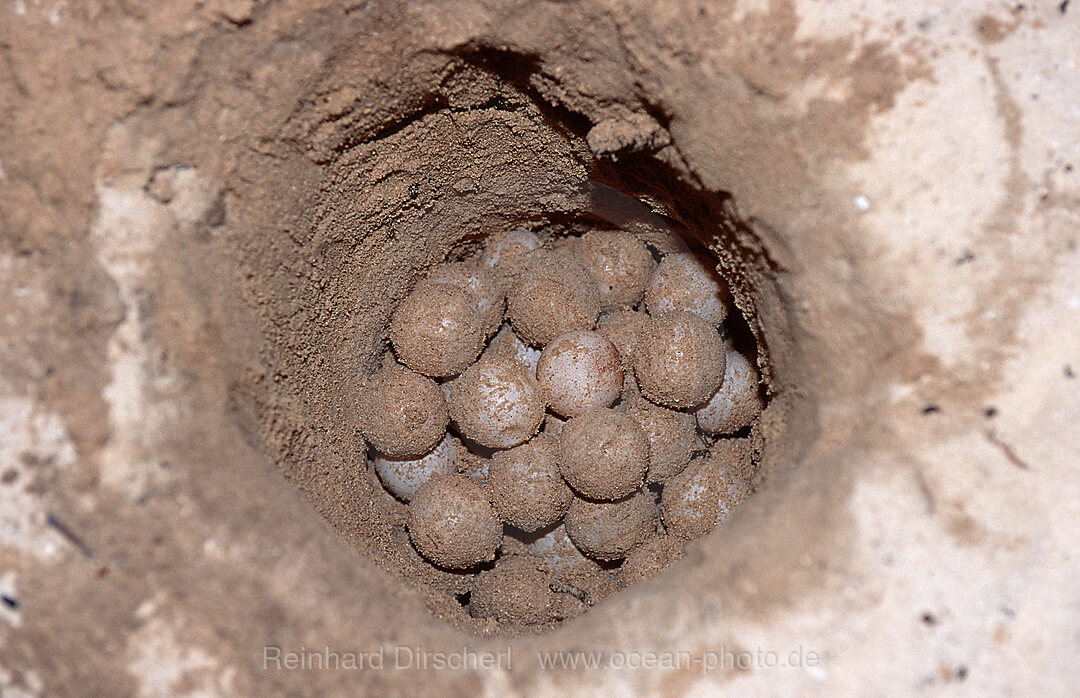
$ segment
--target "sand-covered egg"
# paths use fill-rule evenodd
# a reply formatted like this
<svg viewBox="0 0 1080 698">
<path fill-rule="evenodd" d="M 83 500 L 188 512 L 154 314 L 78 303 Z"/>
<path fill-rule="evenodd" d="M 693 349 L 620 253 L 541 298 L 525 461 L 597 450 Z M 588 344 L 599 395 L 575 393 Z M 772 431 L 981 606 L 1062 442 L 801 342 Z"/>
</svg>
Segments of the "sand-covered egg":
<svg viewBox="0 0 1080 698">
<path fill-rule="evenodd" d="M 585 596 L 569 606 L 579 612 L 618 590 L 618 579 L 612 568 L 614 563 L 599 561 L 587 556 L 572 542 L 567 533 L 565 523 L 560 523 L 532 539 L 527 546 L 529 552 L 543 559 L 553 571 L 554 586 L 568 592 L 580 591 Z"/>
<path fill-rule="evenodd" d="M 643 395 L 657 404 L 676 409 L 695 408 L 705 403 L 722 383 L 725 367 L 725 347 L 722 339 L 713 327 L 694 313 L 683 311 L 663 313 L 650 317 L 642 323 L 634 358 L 635 374 Z"/>
<path fill-rule="evenodd" d="M 392 315 L 390 326 L 390 338 L 399 360 L 411 369 L 431 377 L 447 377 L 456 375 L 473 363 L 480 353 L 487 335 L 474 301 L 462 288 L 426 279 L 418 283 Z"/>
<path fill-rule="evenodd" d="M 451 434 L 446 433 L 440 442 L 428 452 L 418 457 L 392 457 L 376 452 L 373 460 L 374 468 L 378 477 L 388 491 L 403 500 L 408 501 L 422 484 L 435 475 L 456 472 L 458 444 Z"/>
<path fill-rule="evenodd" d="M 542 248 L 542 242 L 535 233 L 522 229 L 514 229 L 494 234 L 489 237 L 485 244 L 480 263 L 490 270 L 500 285 L 506 290 L 516 284 L 527 267 L 532 254 Z"/>
<path fill-rule="evenodd" d="M 744 355 L 733 349 L 728 349 L 726 353 L 726 366 L 723 380 L 720 386 L 704 405 L 694 411 L 700 430 L 710 434 L 733 434 L 748 425 L 760 414 L 764 404 L 760 392 L 760 379 L 757 371 Z"/>
<path fill-rule="evenodd" d="M 507 358 L 481 361 L 468 368 L 464 373 L 449 384 L 449 412 L 454 424 L 463 436 L 487 448 L 509 448 L 525 442 L 537 433 L 545 415 L 545 404 L 536 378 L 530 377 L 520 362 Z"/>
<path fill-rule="evenodd" d="M 430 451 L 444 436 L 449 419 L 443 393 L 438 384 L 426 377 L 398 364 L 387 364 L 362 384 L 358 397 L 358 425 L 362 434 L 379 453 L 389 457 L 418 457 Z"/>
<path fill-rule="evenodd" d="M 408 538 L 408 531 L 403 527 L 394 526 L 389 536 L 402 557 L 402 571 L 411 573 L 431 586 L 448 594 L 462 594 L 470 592 L 475 585 L 478 576 L 473 569 L 451 569 L 434 565 L 418 551 Z"/>
<path fill-rule="evenodd" d="M 707 534 L 727 518 L 731 511 L 748 496 L 750 490 L 749 477 L 752 467 L 748 445 L 741 439 L 722 439 L 713 444 L 707 457 L 695 460 L 681 473 L 665 483 L 661 499 L 661 516 L 665 527 L 670 533 L 689 539 Z"/>
<path fill-rule="evenodd" d="M 510 358 L 518 361 L 525 367 L 528 374 L 535 377 L 541 350 L 528 345 L 517 336 L 510 325 L 507 323 L 502 325 L 496 334 L 491 339 L 481 356 L 481 360 L 506 358 Z"/>
<path fill-rule="evenodd" d="M 533 255 L 527 268 L 507 294 L 507 314 L 516 333 L 525 341 L 534 346 L 543 346 L 558 336 L 574 330 L 590 330 L 594 328 L 600 312 L 600 297 L 596 285 L 575 255 L 565 249 L 547 251 Z"/>
<path fill-rule="evenodd" d="M 649 465 L 646 479 L 647 483 L 659 483 L 669 479 L 683 470 L 688 464 L 695 449 L 703 445 L 696 429 L 695 419 L 691 414 L 658 406 L 645 399 L 633 399 L 626 403 L 625 411 L 637 421 L 647 438 L 649 445 Z"/>
<path fill-rule="evenodd" d="M 560 520 L 566 512 L 573 498 L 572 492 L 559 473 L 559 441 L 554 437 L 541 433 L 525 443 L 510 449 L 498 451 L 493 455 L 488 476 L 491 502 L 496 512 L 503 521 L 526 532 L 536 531 Z"/>
<path fill-rule="evenodd" d="M 640 545 L 630 551 L 620 568 L 621 582 L 627 586 L 649 578 L 655 575 L 669 566 L 683 554 L 687 541 L 679 536 L 667 534 L 657 534 L 652 536 Z"/>
<path fill-rule="evenodd" d="M 667 255 L 656 268 L 645 294 L 645 303 L 650 314 L 677 311 L 692 311 L 716 329 L 722 324 L 730 310 L 730 292 L 726 283 L 716 270 L 716 262 L 701 255 L 686 252 Z"/>
<path fill-rule="evenodd" d="M 526 553 L 506 556 L 499 559 L 492 569 L 481 572 L 474 587 L 470 601 L 470 612 L 477 617 L 495 619 L 499 622 L 514 625 L 537 625 L 554 620 L 556 597 L 551 588 L 552 573 L 543 559 Z"/>
<path fill-rule="evenodd" d="M 433 564 L 450 569 L 465 569 L 494 559 L 496 551 L 502 540 L 502 525 L 489 503 L 486 490 L 482 484 L 465 475 L 454 473 L 434 476 L 419 488 L 408 505 L 406 523 L 410 539 L 420 553 Z"/>
<path fill-rule="evenodd" d="M 595 408 L 569 420 L 562 429 L 559 439 L 559 467 L 564 478 L 576 492 L 589 499 L 611 501 L 625 497 L 641 487 L 649 464 L 649 443 L 637 420 L 628 414 L 608 408 Z"/>
<path fill-rule="evenodd" d="M 490 470 L 491 458 L 484 455 L 476 453 L 463 443 L 459 443 L 457 451 L 458 463 L 458 471 L 472 478 L 484 483 L 487 482 Z"/>
<path fill-rule="evenodd" d="M 640 311 L 623 309 L 605 313 L 599 320 L 595 331 L 603 336 L 615 346 L 627 370 L 632 369 L 635 351 L 641 326 L 648 317 L 646 313 Z"/>
<path fill-rule="evenodd" d="M 623 386 L 623 367 L 616 347 L 601 335 L 593 331 L 577 330 L 559 336 L 545 346 L 539 358 L 536 370 L 537 379 L 549 407 L 561 416 L 574 417 L 592 408 L 609 406 L 618 398 Z"/>
<path fill-rule="evenodd" d="M 462 261 L 438 266 L 427 275 L 430 281 L 459 288 L 465 292 L 476 310 L 482 326 L 485 339 L 491 337 L 499 328 L 503 321 L 505 305 L 505 289 L 490 269 L 471 261 Z"/>
<path fill-rule="evenodd" d="M 656 531 L 658 516 L 652 493 L 639 490 L 629 497 L 613 502 L 599 502 L 576 497 L 569 508 L 565 521 L 567 535 L 583 553 L 597 560 L 609 561 L 624 558 L 628 552 L 645 540 Z"/>
<path fill-rule="evenodd" d="M 556 574 L 564 574 L 579 568 L 591 570 L 603 569 L 600 562 L 584 555 L 572 542 L 566 532 L 564 523 L 559 523 L 531 538 L 527 544 L 529 552 L 545 560 Z"/>
<path fill-rule="evenodd" d="M 650 280 L 655 263 L 649 250 L 638 237 L 626 231 L 598 229 L 586 232 L 576 241 L 575 252 L 597 285 L 600 295 L 601 309 L 630 308 L 637 305 L 642 299 L 646 287 Z"/>
</svg>

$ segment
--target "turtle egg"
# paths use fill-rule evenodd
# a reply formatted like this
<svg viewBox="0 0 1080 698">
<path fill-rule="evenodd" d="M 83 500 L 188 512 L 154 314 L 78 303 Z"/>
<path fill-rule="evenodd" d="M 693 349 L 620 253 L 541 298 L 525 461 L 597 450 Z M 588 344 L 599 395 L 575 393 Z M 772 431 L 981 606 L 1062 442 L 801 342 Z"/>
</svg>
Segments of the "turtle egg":
<svg viewBox="0 0 1080 698">
<path fill-rule="evenodd" d="M 558 462 L 558 440 L 546 434 L 539 434 L 528 442 L 510 449 L 496 452 L 492 458 L 488 478 L 491 501 L 496 512 L 503 521 L 526 532 L 535 531 L 561 520 L 574 496 L 560 474 Z"/>
<path fill-rule="evenodd" d="M 587 595 L 588 603 L 594 603 L 618 590 L 618 580 L 611 572 L 609 563 L 601 562 L 587 556 L 572 542 L 567 533 L 565 524 L 561 523 L 532 540 L 527 547 L 529 552 L 543 559 L 553 571 L 555 583 L 562 585 L 568 585 Z M 587 607 L 575 602 L 576 612 L 584 611 Z"/>
<path fill-rule="evenodd" d="M 610 561 L 624 558 L 627 553 L 655 532 L 657 524 L 657 510 L 652 493 L 639 490 L 627 498 L 612 502 L 596 502 L 577 497 L 572 502 L 565 520 L 567 534 L 576 546 L 585 554 L 597 560 Z"/>
<path fill-rule="evenodd" d="M 535 376 L 537 364 L 542 350 L 526 345 L 514 332 L 509 324 L 504 324 L 490 342 L 479 360 L 485 360 L 491 358 L 512 358 L 522 363 L 530 376 Z"/>
<path fill-rule="evenodd" d="M 486 448 L 510 448 L 526 441 L 537 433 L 545 415 L 545 406 L 540 389 L 535 379 L 527 374 L 521 363 L 512 359 L 492 359 L 476 363 L 449 384 L 449 409 L 452 420 L 462 435 Z"/>
<path fill-rule="evenodd" d="M 686 540 L 674 535 L 662 534 L 656 534 L 648 539 L 629 553 L 620 568 L 621 581 L 627 586 L 649 578 L 659 573 L 669 566 L 683 554 L 686 544 Z"/>
<path fill-rule="evenodd" d="M 435 475 L 456 472 L 457 445 L 453 437 L 448 432 L 437 445 L 427 453 L 419 457 L 392 457 L 376 452 L 373 462 L 376 473 L 387 490 L 404 501 L 408 501 L 422 484 Z"/>
<path fill-rule="evenodd" d="M 549 412 L 545 417 L 545 420 L 542 429 L 543 433 L 545 433 L 558 438 L 561 435 L 562 429 L 568 420 L 565 419 Z"/>
<path fill-rule="evenodd" d="M 600 312 L 600 297 L 596 285 L 578 259 L 566 249 L 535 254 L 519 282 L 507 294 L 507 314 L 516 333 L 525 341 L 535 346 L 543 346 L 561 334 L 574 330 L 590 330 L 594 328 Z"/>
<path fill-rule="evenodd" d="M 630 310 L 617 310 L 604 314 L 599 320 L 596 331 L 610 341 L 617 349 L 625 367 L 629 370 L 633 365 L 633 359 L 638 339 L 638 334 L 642 324 L 648 316 L 645 312 Z"/>
<path fill-rule="evenodd" d="M 638 421 L 649 442 L 649 465 L 646 482 L 651 483 L 658 483 L 669 479 L 683 470 L 689 462 L 694 448 L 701 444 L 693 415 L 687 413 L 658 406 L 640 398 L 627 403 L 626 412 Z"/>
<path fill-rule="evenodd" d="M 474 587 L 470 601 L 470 612 L 477 617 L 490 617 L 501 623 L 517 625 L 533 625 L 553 621 L 555 614 L 555 594 L 550 587 L 552 576 L 544 560 L 526 553 L 512 555 L 499 559 L 492 569 L 481 572 Z"/>
<path fill-rule="evenodd" d="M 420 486 L 407 507 L 406 521 L 410 539 L 418 551 L 433 564 L 450 569 L 465 569 L 494 559 L 496 550 L 502 542 L 502 526 L 489 503 L 484 486 L 466 475 L 455 473 L 435 476 Z"/>
<path fill-rule="evenodd" d="M 630 415 L 607 408 L 595 408 L 569 420 L 563 428 L 559 438 L 559 465 L 563 476 L 573 489 L 586 498 L 609 501 L 625 497 L 640 488 L 648 467 L 649 455 L 648 441 L 638 422 Z"/>
<path fill-rule="evenodd" d="M 689 539 L 707 534 L 727 518 L 733 508 L 744 500 L 749 493 L 749 474 L 752 468 L 748 448 L 742 439 L 722 439 L 713 444 L 708 456 L 693 462 L 681 473 L 665 483 L 661 499 L 661 517 L 669 533 Z"/>
<path fill-rule="evenodd" d="M 705 403 L 722 383 L 725 367 L 725 347 L 716 329 L 692 312 L 675 311 L 652 316 L 642 323 L 634 358 L 635 372 L 642 394 L 657 404 L 676 409 L 695 408 Z"/>
<path fill-rule="evenodd" d="M 460 288 L 426 279 L 419 283 L 391 316 L 390 336 L 395 352 L 403 364 L 420 373 L 433 377 L 445 377 L 457 375 L 473 362 L 479 354 L 487 337 L 474 301 Z"/>
<path fill-rule="evenodd" d="M 531 540 L 527 545 L 528 552 L 545 560 L 557 575 L 564 575 L 579 568 L 594 571 L 601 569 L 598 562 L 584 555 L 572 542 L 567 534 L 563 523 L 559 523 Z"/>
<path fill-rule="evenodd" d="M 726 353 L 726 367 L 723 381 L 718 389 L 708 401 L 694 412 L 701 430 L 710 434 L 731 434 L 750 424 L 764 407 L 760 393 L 758 372 L 741 353 L 729 348 Z"/>
<path fill-rule="evenodd" d="M 655 263 L 650 252 L 641 240 L 631 233 L 620 230 L 591 230 L 577 240 L 575 251 L 598 287 L 602 309 L 629 308 L 638 304 L 642 299 Z"/>
<path fill-rule="evenodd" d="M 445 399 L 439 385 L 432 380 L 398 364 L 390 364 L 381 369 L 364 383 L 358 399 L 358 425 L 362 434 L 377 451 L 388 457 L 418 457 L 430 451 L 443 437 L 449 420 Z"/>
<path fill-rule="evenodd" d="M 611 405 L 620 394 L 623 384 L 623 367 L 616 347 L 601 335 L 593 331 L 578 330 L 561 335 L 549 343 L 540 355 L 536 371 L 537 380 L 551 409 L 564 417 L 573 417 L 593 407 L 605 407 Z"/>
<path fill-rule="evenodd" d="M 730 304 L 730 292 L 726 283 L 717 273 L 715 262 L 701 255 L 689 253 L 675 253 L 665 257 L 656 268 L 645 294 L 645 300 L 648 311 L 652 314 L 674 311 L 693 311 L 716 329 L 721 325 L 729 312 Z"/>
<path fill-rule="evenodd" d="M 542 247 L 542 243 L 536 234 L 524 229 L 515 229 L 490 236 L 486 242 L 480 263 L 490 270 L 504 289 L 508 289 L 516 283 L 526 268 L 531 255 Z"/>
<path fill-rule="evenodd" d="M 473 262 L 462 261 L 438 266 L 427 276 L 430 281 L 459 288 L 464 291 L 471 301 L 481 322 L 485 338 L 491 337 L 499 328 L 503 320 L 505 301 L 505 290 L 490 269 Z"/>
</svg>

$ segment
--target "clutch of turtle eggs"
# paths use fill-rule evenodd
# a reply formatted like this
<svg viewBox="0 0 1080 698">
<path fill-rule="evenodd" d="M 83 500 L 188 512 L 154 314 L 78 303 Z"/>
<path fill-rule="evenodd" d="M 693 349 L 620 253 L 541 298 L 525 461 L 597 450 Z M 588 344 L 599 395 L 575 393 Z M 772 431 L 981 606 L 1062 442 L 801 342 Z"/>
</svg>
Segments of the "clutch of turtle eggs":
<svg viewBox="0 0 1080 698">
<path fill-rule="evenodd" d="M 689 540 L 713 530 L 749 492 L 750 454 L 747 438 L 733 438 L 759 415 L 763 406 L 757 370 L 721 333 L 732 308 L 730 291 L 709 258 L 688 251 L 657 255 L 636 236 L 623 230 L 597 229 L 544 242 L 534 233 L 520 228 L 489 237 L 484 248 L 466 260 L 440 265 L 419 281 L 390 317 L 391 348 L 358 394 L 360 431 L 368 442 L 375 472 L 386 491 L 407 504 L 405 520 L 410 542 L 430 565 L 464 574 L 534 578 L 552 588 L 588 589 L 587 572 L 605 576 L 608 591 L 654 573 Z M 501 620 L 529 621 L 529 614 L 503 619 L 497 598 L 485 605 Z"/>
</svg>

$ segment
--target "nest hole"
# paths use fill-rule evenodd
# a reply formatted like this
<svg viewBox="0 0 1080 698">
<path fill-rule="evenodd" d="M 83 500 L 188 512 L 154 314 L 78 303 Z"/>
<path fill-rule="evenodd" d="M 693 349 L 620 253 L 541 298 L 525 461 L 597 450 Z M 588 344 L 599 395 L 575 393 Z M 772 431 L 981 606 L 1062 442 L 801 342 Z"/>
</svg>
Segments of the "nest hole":
<svg viewBox="0 0 1080 698">
<path fill-rule="evenodd" d="M 678 143 L 672 142 L 662 110 L 649 103 L 605 126 L 545 98 L 545 80 L 528 57 L 469 47 L 452 56 L 441 82 L 409 116 L 374 136 L 344 138 L 319 163 L 281 237 L 246 253 L 267 338 L 257 387 L 241 388 L 233 398 L 250 405 L 252 428 L 284 474 L 348 544 L 424 596 L 435 616 L 476 633 L 545 631 L 622 591 L 622 560 L 597 561 L 603 583 L 558 575 L 546 579 L 553 609 L 523 622 L 478 606 L 478 580 L 498 567 L 500 560 L 521 554 L 550 529 L 528 535 L 507 525 L 495 562 L 467 570 L 441 568 L 425 560 L 411 541 L 406 525 L 406 504 L 388 492 L 373 469 L 372 454 L 361 433 L 357 396 L 364 383 L 393 352 L 388 336 L 391 316 L 421 278 L 440 263 L 475 257 L 491 235 L 513 229 L 533 230 L 545 243 L 599 229 L 628 231 L 645 243 L 656 260 L 686 249 L 710 259 L 732 291 L 733 308 L 719 332 L 760 369 L 763 415 L 736 433 L 703 439 L 701 457 L 720 439 L 736 439 L 748 446 L 754 473 L 748 480 L 751 493 L 767 479 L 767 446 L 784 438 L 782 420 L 774 417 L 785 397 L 770 343 L 786 343 L 785 328 L 761 308 L 781 305 L 771 279 L 773 266 L 728 192 L 707 190 L 680 173 Z M 658 543 L 632 573 L 633 583 L 662 571 L 677 555 Z M 645 486 L 649 500 L 662 501 L 664 484 Z M 481 458 L 493 455 L 479 446 L 474 453 Z M 723 524 L 709 535 L 724 536 Z"/>
</svg>

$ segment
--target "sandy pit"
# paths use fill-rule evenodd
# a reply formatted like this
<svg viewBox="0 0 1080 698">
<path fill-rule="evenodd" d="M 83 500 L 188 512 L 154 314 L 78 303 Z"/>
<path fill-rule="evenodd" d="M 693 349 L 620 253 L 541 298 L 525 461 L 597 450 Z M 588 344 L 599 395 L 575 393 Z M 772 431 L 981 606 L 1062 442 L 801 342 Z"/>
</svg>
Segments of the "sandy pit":
<svg viewBox="0 0 1080 698">
<path fill-rule="evenodd" d="M 1067 3 L 640 2 L 348 2 L 223 0 L 135 5 L 25 0 L 0 6 L 0 506 L 0 693 L 16 695 L 545 694 L 615 690 L 630 694 L 954 692 L 1064 695 L 1077 680 L 1078 443 L 1080 159 L 1079 9 Z M 769 402 L 743 445 L 752 455 L 754 493 L 718 530 L 685 545 L 646 530 L 629 565 L 637 584 L 615 594 L 608 564 L 574 558 L 561 529 L 542 541 L 497 540 L 490 527 L 466 559 L 503 545 L 512 563 L 486 571 L 477 601 L 490 617 L 473 618 L 462 603 L 471 586 L 457 569 L 429 569 L 402 536 L 409 516 L 367 465 L 358 396 L 385 353 L 395 309 L 432 266 L 477 252 L 493 230 L 579 235 L 594 228 L 623 229 L 667 254 L 689 245 L 720 267 L 744 323 L 731 339 L 754 348 Z M 563 613 L 576 603 L 589 611 L 537 631 L 508 630 L 499 618 Z M 588 583 L 555 591 L 536 581 L 556 557 Z M 469 357 L 493 327 L 469 316 Z M 588 317 L 611 298 L 572 310 Z"/>
</svg>

